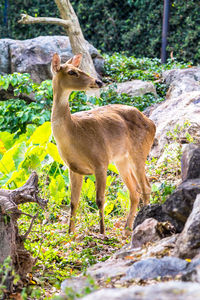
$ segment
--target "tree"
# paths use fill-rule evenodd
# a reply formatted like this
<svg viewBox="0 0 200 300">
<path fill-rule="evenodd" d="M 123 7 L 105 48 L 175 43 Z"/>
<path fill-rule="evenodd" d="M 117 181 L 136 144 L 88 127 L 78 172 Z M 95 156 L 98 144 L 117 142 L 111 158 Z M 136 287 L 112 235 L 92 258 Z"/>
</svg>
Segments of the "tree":
<svg viewBox="0 0 200 300">
<path fill-rule="evenodd" d="M 78 19 L 72 6 L 69 0 L 54 0 L 59 10 L 62 19 L 58 18 L 40 17 L 33 17 L 26 14 L 21 14 L 21 18 L 18 22 L 21 24 L 34 24 L 38 23 L 49 24 L 54 24 L 63 26 L 69 38 L 71 45 L 73 54 L 77 54 L 82 53 L 83 57 L 80 67 L 83 70 L 96 77 L 97 75 L 96 71 L 94 67 L 92 59 L 89 53 L 87 41 L 84 38 Z"/>
</svg>

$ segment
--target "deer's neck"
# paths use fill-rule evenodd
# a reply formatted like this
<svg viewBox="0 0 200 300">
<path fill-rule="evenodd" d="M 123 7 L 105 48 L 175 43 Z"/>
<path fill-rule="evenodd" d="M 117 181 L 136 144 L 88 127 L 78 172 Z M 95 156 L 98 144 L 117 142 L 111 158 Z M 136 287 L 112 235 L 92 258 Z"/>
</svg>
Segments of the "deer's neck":
<svg viewBox="0 0 200 300">
<path fill-rule="evenodd" d="M 68 101 L 71 91 L 72 90 L 64 90 L 57 88 L 54 85 L 53 87 L 53 103 L 51 119 L 52 123 L 55 123 L 62 122 L 62 120 L 66 120 L 65 121 L 69 126 L 72 121 L 69 105 L 69 101 Z"/>
</svg>

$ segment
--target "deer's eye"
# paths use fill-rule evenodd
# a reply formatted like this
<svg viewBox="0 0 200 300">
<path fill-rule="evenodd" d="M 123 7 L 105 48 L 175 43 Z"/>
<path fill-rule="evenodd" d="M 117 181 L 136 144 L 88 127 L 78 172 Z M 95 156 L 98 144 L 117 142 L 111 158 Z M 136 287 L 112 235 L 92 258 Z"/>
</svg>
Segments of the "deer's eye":
<svg viewBox="0 0 200 300">
<path fill-rule="evenodd" d="M 75 71 L 71 70 L 69 70 L 68 73 L 69 75 L 78 77 L 78 75 Z"/>
</svg>

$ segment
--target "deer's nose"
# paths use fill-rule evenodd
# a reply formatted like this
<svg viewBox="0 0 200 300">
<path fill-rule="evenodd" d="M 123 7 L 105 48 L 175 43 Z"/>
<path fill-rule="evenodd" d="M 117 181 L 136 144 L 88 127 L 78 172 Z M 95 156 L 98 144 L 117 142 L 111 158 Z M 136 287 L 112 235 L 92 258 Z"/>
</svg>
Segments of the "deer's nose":
<svg viewBox="0 0 200 300">
<path fill-rule="evenodd" d="M 100 89 L 103 85 L 103 82 L 99 80 L 96 80 L 95 82 L 99 87 Z"/>
</svg>

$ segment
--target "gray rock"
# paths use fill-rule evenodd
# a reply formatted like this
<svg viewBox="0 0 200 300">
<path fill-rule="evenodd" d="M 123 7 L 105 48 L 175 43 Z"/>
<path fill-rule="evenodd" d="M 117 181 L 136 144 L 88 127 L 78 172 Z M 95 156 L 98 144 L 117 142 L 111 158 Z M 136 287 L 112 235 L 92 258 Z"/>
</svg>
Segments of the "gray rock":
<svg viewBox="0 0 200 300">
<path fill-rule="evenodd" d="M 178 69 L 170 70 L 163 72 L 162 76 L 166 84 L 169 85 L 169 89 L 167 93 L 167 98 L 177 97 L 181 95 L 182 94 L 194 91 L 199 91 L 200 89 L 199 83 L 200 79 L 200 68 L 198 67 L 192 67 L 194 68 L 182 69 Z"/>
<path fill-rule="evenodd" d="M 176 227 L 176 232 L 181 232 L 192 210 L 194 202 L 196 198 L 197 194 L 199 194 L 200 192 L 200 179 L 192 179 L 184 182 L 178 186 L 178 187 L 172 194 L 165 202 L 162 207 L 163 212 L 164 212 L 174 219 L 178 222 L 178 227 Z"/>
<path fill-rule="evenodd" d="M 172 97 L 161 103 L 150 112 L 149 117 L 155 123 L 156 127 L 156 134 L 155 138 L 156 144 L 155 142 L 151 151 L 151 156 L 159 157 L 163 151 L 165 144 L 171 144 L 172 139 L 167 133 L 169 132 L 174 133 L 174 129 L 177 125 L 183 126 L 186 122 L 190 124 L 186 129 L 182 131 L 179 138 L 185 140 L 185 132 L 187 132 L 193 137 L 196 142 L 200 140 L 200 86 L 199 84 L 199 90 L 187 93 L 183 93 L 178 97 Z"/>
<path fill-rule="evenodd" d="M 73 56 L 68 36 L 41 36 L 33 39 L 23 40 L 0 39 L 0 74 L 6 74 L 15 72 L 24 73 L 30 73 L 33 80 L 37 82 L 40 82 L 47 79 L 51 79 L 52 77 L 50 69 L 50 64 L 52 57 L 54 53 L 58 53 L 61 57 L 61 61 L 64 62 Z M 94 64 L 98 73 L 102 73 L 104 64 L 104 60 L 93 46 L 88 43 L 88 48 L 91 55 L 93 59 Z"/>
<path fill-rule="evenodd" d="M 168 222 L 159 222 L 153 218 L 148 218 L 141 224 L 136 227 L 133 231 L 132 235 L 131 246 L 132 248 L 136 248 L 141 247 L 148 243 L 152 243 L 153 242 L 158 241 L 168 235 L 171 235 L 175 230 L 173 226 Z"/>
<path fill-rule="evenodd" d="M 149 242 L 153 242 L 161 239 L 159 234 L 157 230 L 158 222 L 158 221 L 152 218 L 147 218 L 143 223 L 139 225 L 133 230 L 131 244 L 132 248 L 136 248 L 141 247 L 147 243 Z"/>
<path fill-rule="evenodd" d="M 196 198 L 192 211 L 188 219 L 182 232 L 179 236 L 176 242 L 175 254 L 180 257 L 187 258 L 192 258 L 199 254 L 200 252 L 200 193 Z M 200 183 L 199 186 L 200 188 Z"/>
<path fill-rule="evenodd" d="M 125 275 L 128 268 L 132 265 L 133 261 L 129 260 L 117 259 L 118 260 L 115 259 L 111 260 L 107 260 L 106 262 L 102 262 L 98 263 L 91 267 L 87 269 L 87 275 L 89 275 L 95 278 L 96 279 L 100 279 L 113 278 L 119 276 Z"/>
<path fill-rule="evenodd" d="M 189 263 L 184 260 L 174 257 L 167 257 L 167 256 L 160 259 L 154 258 L 147 258 L 149 259 L 139 261 L 133 264 L 127 271 L 127 272 L 126 276 L 122 278 L 123 281 L 127 280 L 140 279 L 144 280 L 157 278 L 158 277 L 163 277 L 167 276 L 174 277 L 178 274 L 179 274 L 185 270 L 186 270 L 188 264 Z"/>
<path fill-rule="evenodd" d="M 194 267 L 190 270 L 186 271 L 182 276 L 181 279 L 184 281 L 189 281 L 196 282 L 200 283 L 200 261 L 199 264 Z"/>
<path fill-rule="evenodd" d="M 153 83 L 151 82 L 139 80 L 131 80 L 133 81 L 129 81 L 121 83 L 117 83 L 117 84 L 113 86 L 113 84 L 107 86 L 100 91 L 100 89 L 92 89 L 86 92 L 88 96 L 93 96 L 100 97 L 100 93 L 103 91 L 107 91 L 110 88 L 116 88 L 116 92 L 120 94 L 125 93 L 129 95 L 130 96 L 142 96 L 148 93 L 151 93 L 155 95 L 156 98 L 157 96 L 157 94 L 156 89 Z"/>
<path fill-rule="evenodd" d="M 181 168 L 182 180 L 185 181 L 183 180 L 191 179 L 200 178 L 200 145 L 192 144 L 188 144 L 190 145 L 186 145 L 184 149 L 181 161 Z"/>
<path fill-rule="evenodd" d="M 108 300 L 195 300 L 200 299 L 200 286 L 198 283 L 194 283 L 175 281 L 161 283 L 157 284 L 153 284 L 148 286 L 133 286 L 128 288 L 106 289 L 102 289 L 86 296 L 81 299 L 85 300 L 103 300 L 101 299 Z"/>
<path fill-rule="evenodd" d="M 153 218 L 160 222 L 170 222 L 174 227 L 175 228 L 179 228 L 179 222 L 178 222 L 174 219 L 170 217 L 167 213 L 163 211 L 162 206 L 161 204 L 150 204 L 150 205 L 142 207 L 136 216 L 134 221 L 133 228 L 134 229 L 140 224 L 144 222 L 145 220 L 149 218 Z M 181 224 L 180 224 L 181 226 L 183 225 Z"/>
</svg>

